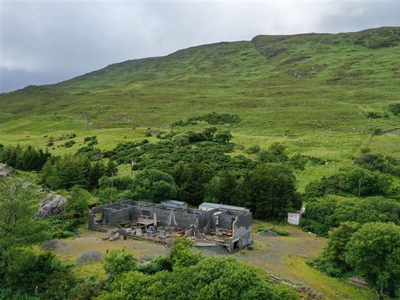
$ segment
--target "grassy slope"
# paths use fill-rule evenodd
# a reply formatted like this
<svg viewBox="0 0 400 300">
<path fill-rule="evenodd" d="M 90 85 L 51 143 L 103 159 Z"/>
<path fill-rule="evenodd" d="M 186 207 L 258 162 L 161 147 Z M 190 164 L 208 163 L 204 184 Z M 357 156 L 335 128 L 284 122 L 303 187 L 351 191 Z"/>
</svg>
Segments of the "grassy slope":
<svg viewBox="0 0 400 300">
<path fill-rule="evenodd" d="M 264 148 L 276 141 L 286 143 L 289 152 L 307 154 L 323 157 L 329 160 L 338 159 L 337 167 L 332 163 L 307 169 L 298 173 L 300 191 L 311 180 L 334 173 L 335 168 L 351 164 L 351 158 L 358 153 L 361 147 L 369 147 L 384 154 L 398 155 L 400 137 L 396 131 L 378 136 L 371 136 L 372 130 L 378 128 L 385 129 L 398 127 L 399 119 L 388 112 L 388 104 L 399 101 L 400 83 L 398 61 L 400 61 L 399 28 L 384 28 L 355 33 L 333 35 L 259 36 L 248 42 L 224 43 L 201 46 L 179 51 L 165 57 L 129 61 L 112 65 L 104 69 L 81 76 L 56 85 L 26 88 L 17 92 L 0 95 L 0 142 L 4 144 L 31 144 L 44 147 L 51 136 L 56 138 L 73 132 L 77 134 L 77 144 L 71 149 L 55 148 L 54 152 L 75 151 L 86 136 L 98 136 L 100 147 L 110 149 L 119 141 L 128 141 L 143 137 L 147 126 L 169 131 L 169 124 L 174 121 L 214 111 L 220 113 L 238 114 L 244 121 L 229 127 L 234 135 L 233 141 L 248 147 L 257 144 Z M 284 265 L 293 264 L 298 267 L 292 269 L 293 276 L 302 277 L 316 287 L 323 281 L 315 270 L 311 270 L 296 256 L 287 256 Z M 364 116 L 370 111 L 389 115 L 378 119 L 371 119 Z M 65 141 L 56 141 L 56 146 Z"/>
<path fill-rule="evenodd" d="M 78 136 L 76 149 L 85 136 L 101 135 L 100 147 L 111 148 L 117 141 L 134 140 L 143 133 L 143 128 L 150 127 L 167 130 L 173 121 L 211 112 L 237 114 L 243 119 L 241 123 L 229 127 L 234 135 L 233 141 L 248 146 L 257 144 L 264 148 L 276 140 L 287 144 L 289 152 L 306 154 L 323 157 L 328 160 L 339 159 L 339 166 L 349 164 L 362 146 L 394 155 L 398 154 L 398 132 L 370 138 L 370 133 L 375 129 L 385 129 L 398 127 L 399 119 L 388 111 L 388 104 L 398 101 L 400 82 L 398 62 L 400 58 L 400 28 L 381 28 L 361 32 L 334 35 L 326 34 L 313 34 L 286 36 L 257 36 L 252 41 L 212 44 L 181 50 L 168 56 L 129 61 L 112 65 L 100 70 L 55 85 L 25 88 L 16 92 L 0 95 L 0 133 L 3 144 L 33 144 L 45 147 L 49 136 L 57 137 L 74 131 Z M 308 181 L 333 172 L 331 167 L 318 167 L 299 174 L 300 190 Z M 388 116 L 377 119 L 366 118 L 366 114 L 371 111 Z M 63 148 L 55 148 L 55 152 L 64 152 Z"/>
</svg>

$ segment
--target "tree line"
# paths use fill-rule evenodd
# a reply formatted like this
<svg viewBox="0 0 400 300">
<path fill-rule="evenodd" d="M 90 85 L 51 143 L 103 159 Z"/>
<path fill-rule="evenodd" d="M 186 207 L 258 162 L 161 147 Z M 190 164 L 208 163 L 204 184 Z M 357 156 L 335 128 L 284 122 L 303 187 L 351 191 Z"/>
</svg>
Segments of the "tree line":
<svg viewBox="0 0 400 300">
<path fill-rule="evenodd" d="M 166 199 L 179 199 L 195 206 L 205 201 L 241 206 L 250 208 L 255 218 L 283 220 L 288 212 L 300 209 L 303 199 L 307 199 L 307 210 L 300 223 L 303 229 L 329 238 L 328 246 L 321 257 L 311 263 L 333 276 L 361 275 L 381 294 L 385 292 L 395 296 L 398 285 L 391 279 L 398 277 L 385 269 L 379 269 L 374 277 L 360 267 L 357 256 L 363 251 L 358 248 L 362 234 L 355 234 L 364 227 L 371 231 L 375 226 L 378 232 L 382 228 L 395 234 L 400 221 L 400 209 L 397 199 L 398 164 L 396 159 L 363 150 L 361 156 L 354 159 L 354 166 L 340 169 L 330 176 L 323 177 L 307 185 L 303 195 L 297 192 L 295 171 L 305 169 L 309 164 L 324 164 L 324 159 L 296 154 L 289 157 L 283 144 L 273 143 L 267 150 L 255 145 L 247 148 L 230 142 L 231 133 L 216 137 L 219 131 L 211 127 L 199 132 L 172 132 L 158 135 L 158 141 L 152 144 L 146 139 L 120 144 L 110 151 L 103 151 L 97 148 L 97 137 L 85 137 L 85 144 L 73 154 L 54 156 L 45 151 L 29 147 L 12 146 L 0 146 L 0 159 L 15 168 L 39 172 L 39 184 L 54 190 L 65 190 L 69 195 L 68 205 L 63 216 L 43 222 L 33 222 L 31 228 L 54 237 L 66 236 L 85 221 L 88 203 L 105 204 L 129 198 L 154 202 Z M 16 239 L 10 232 L 20 232 L 18 226 L 11 230 L 4 230 L 1 234 L 4 242 Z M 131 175 L 118 175 L 118 168 L 124 164 L 130 164 Z M 391 264 L 398 259 L 395 250 L 388 252 L 387 262 Z M 10 252 L 3 249 L 2 255 L 7 263 L 13 261 Z M 345 238 L 339 241 L 334 240 L 343 230 Z M 39 236 L 33 234 L 26 241 L 27 245 Z M 236 150 L 242 150 L 247 155 L 234 155 Z M 5 220 L 12 220 L 12 209 L 6 209 L 10 214 Z M 376 238 L 378 244 L 387 242 Z M 50 223 L 53 230 L 45 229 Z M 38 260 L 52 259 L 43 257 Z M 22 203 L 16 202 L 16 208 Z"/>
<path fill-rule="evenodd" d="M 0 154 L 4 158 L 11 157 L 10 153 L 39 153 L 45 153 L 39 172 L 39 184 L 54 190 L 70 190 L 77 185 L 92 193 L 99 204 L 104 204 L 130 198 L 158 203 L 162 199 L 178 199 L 195 206 L 207 201 L 249 207 L 256 218 L 283 220 L 288 212 L 299 209 L 302 204 L 302 197 L 296 190 L 296 178 L 293 171 L 297 168 L 303 168 L 308 158 L 297 155 L 292 158 L 287 155 L 285 145 L 274 143 L 267 149 L 253 150 L 253 159 L 242 155 L 235 156 L 229 155 L 239 146 L 223 140 L 215 140 L 216 130 L 207 128 L 201 132 L 195 133 L 191 132 L 185 133 L 186 142 L 181 141 L 182 135 L 177 133 L 161 137 L 157 143 L 150 143 L 146 140 L 120 144 L 110 151 L 102 151 L 96 148 L 96 137 L 85 138 L 85 144 L 76 153 L 62 156 L 53 156 L 48 153 L 29 147 L 25 149 L 19 146 L 3 148 Z M 128 164 L 132 167 L 132 175 L 118 176 L 118 164 Z M 3 160 L 11 165 L 15 165 L 9 160 Z"/>
<path fill-rule="evenodd" d="M 400 234 L 400 204 L 398 198 L 398 189 L 399 165 L 397 159 L 379 154 L 370 153 L 369 149 L 363 149 L 361 155 L 355 158 L 353 167 L 338 170 L 335 174 L 310 183 L 305 190 L 305 196 L 308 200 L 306 211 L 300 223 L 303 229 L 328 238 L 328 243 L 320 257 L 307 261 L 310 265 L 332 276 L 346 278 L 356 275 L 362 277 L 376 292 L 379 299 L 384 299 L 385 295 L 392 297 L 398 297 L 400 288 L 400 256 L 399 252 L 400 246 L 399 240 Z"/>
<path fill-rule="evenodd" d="M 369 222 L 362 224 L 352 221 L 346 221 L 329 231 L 329 236 L 328 243 L 322 254 L 318 258 L 308 261 L 309 264 L 321 270 L 334 277 L 349 277 L 353 275 L 357 275 L 364 279 L 376 291 L 379 300 L 385 299 L 385 295 L 395 298 L 399 297 L 400 279 L 400 227 L 392 222 Z"/>
</svg>

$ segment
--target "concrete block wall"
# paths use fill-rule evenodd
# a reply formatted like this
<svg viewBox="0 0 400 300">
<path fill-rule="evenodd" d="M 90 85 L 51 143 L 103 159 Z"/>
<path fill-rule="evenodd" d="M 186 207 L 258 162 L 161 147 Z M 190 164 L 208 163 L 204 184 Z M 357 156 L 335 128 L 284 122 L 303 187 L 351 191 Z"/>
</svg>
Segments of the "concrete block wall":
<svg viewBox="0 0 400 300">
<path fill-rule="evenodd" d="M 251 212 L 224 210 L 224 209 L 208 211 L 203 211 L 199 212 L 188 209 L 176 209 L 174 211 L 177 227 L 186 228 L 192 230 L 195 235 L 203 235 L 211 229 L 215 230 L 217 227 L 230 230 L 234 230 L 234 237 L 226 239 L 227 247 L 229 251 L 234 251 L 246 247 L 252 243 L 252 216 Z M 167 226 L 167 221 L 171 213 L 171 209 L 166 209 L 163 205 L 129 200 L 93 208 L 89 214 L 89 228 L 93 230 L 101 230 L 100 225 L 94 222 L 95 214 L 102 213 L 102 219 L 100 222 L 114 227 L 118 222 L 127 221 L 134 221 L 143 216 L 144 209 L 148 218 L 153 219 L 155 214 L 160 226 Z M 216 226 L 216 217 L 213 213 L 218 212 L 222 212 L 218 216 L 220 225 Z"/>
<path fill-rule="evenodd" d="M 156 206 L 136 206 L 132 207 L 131 212 L 131 217 L 130 215 L 131 220 L 136 220 L 141 217 L 143 217 L 142 211 L 145 210 L 150 212 L 150 219 L 154 219 L 154 214 L 156 215 L 156 219 L 159 221 L 161 226 L 168 226 L 167 222 L 169 217 L 171 213 L 171 209 L 166 209 L 162 206 L 154 205 Z M 178 227 L 186 228 L 195 223 L 197 215 L 194 212 L 183 209 L 174 210 L 175 218 Z M 172 223 L 171 226 L 175 226 Z"/>
<path fill-rule="evenodd" d="M 130 208 L 128 207 L 117 210 L 110 210 L 108 214 L 108 222 L 106 218 L 106 222 L 111 226 L 115 226 L 120 222 L 125 222 L 130 221 Z"/>
<path fill-rule="evenodd" d="M 232 223 L 236 218 L 236 216 L 234 215 L 223 213 L 219 215 L 219 225 L 218 227 L 230 230 L 234 229 L 232 227 Z"/>
<path fill-rule="evenodd" d="M 239 250 L 240 249 L 241 249 L 248 246 L 249 245 L 253 242 L 252 231 L 252 215 L 249 211 L 247 213 L 240 215 L 234 225 L 235 226 L 234 231 L 234 235 L 233 239 L 235 239 L 239 238 L 238 243 Z"/>
</svg>

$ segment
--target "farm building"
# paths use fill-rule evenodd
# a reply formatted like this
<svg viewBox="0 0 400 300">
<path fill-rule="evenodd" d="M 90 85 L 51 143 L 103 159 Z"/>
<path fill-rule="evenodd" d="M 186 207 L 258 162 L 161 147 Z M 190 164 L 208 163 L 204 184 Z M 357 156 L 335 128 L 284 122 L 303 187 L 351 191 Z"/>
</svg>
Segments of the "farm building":
<svg viewBox="0 0 400 300">
<path fill-rule="evenodd" d="M 113 227 L 119 227 L 123 224 L 135 232 L 145 233 L 150 236 L 157 236 L 163 238 L 174 233 L 179 232 L 200 242 L 224 246 L 230 253 L 244 248 L 252 243 L 252 214 L 247 210 L 237 209 L 233 206 L 215 208 L 207 211 L 190 209 L 182 202 L 174 200 L 172 202 L 157 204 L 130 200 L 126 200 L 121 202 L 95 207 L 89 212 L 89 227 L 91 230 L 104 231 Z"/>
</svg>

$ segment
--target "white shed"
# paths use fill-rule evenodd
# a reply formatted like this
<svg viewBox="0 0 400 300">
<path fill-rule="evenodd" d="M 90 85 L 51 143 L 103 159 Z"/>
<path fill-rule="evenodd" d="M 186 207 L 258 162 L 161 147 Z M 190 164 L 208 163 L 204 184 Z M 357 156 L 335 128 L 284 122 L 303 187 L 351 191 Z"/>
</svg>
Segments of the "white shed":
<svg viewBox="0 0 400 300">
<path fill-rule="evenodd" d="M 295 213 L 288 213 L 288 217 L 287 220 L 289 224 L 296 225 L 298 226 L 299 225 L 302 214 L 305 212 L 305 208 L 303 207 L 302 206 L 301 210 Z"/>
</svg>

